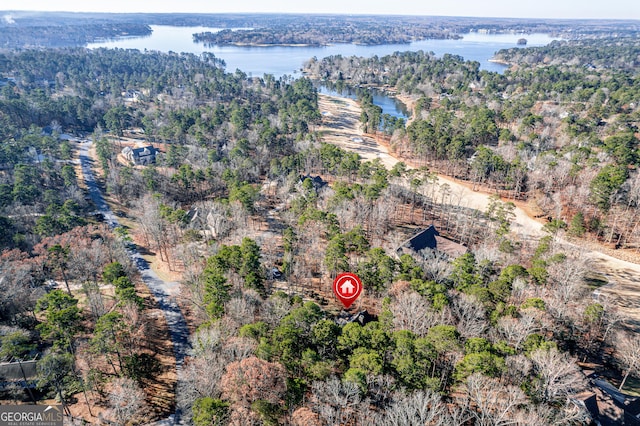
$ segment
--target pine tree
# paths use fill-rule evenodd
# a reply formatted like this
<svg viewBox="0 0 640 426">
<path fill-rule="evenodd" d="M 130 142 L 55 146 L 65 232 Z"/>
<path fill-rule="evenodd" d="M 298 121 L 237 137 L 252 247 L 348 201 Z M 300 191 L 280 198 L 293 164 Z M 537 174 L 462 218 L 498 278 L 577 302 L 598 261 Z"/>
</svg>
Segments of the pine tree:
<svg viewBox="0 0 640 426">
<path fill-rule="evenodd" d="M 586 228 L 584 216 L 582 212 L 578 212 L 573 216 L 568 232 L 571 236 L 582 237 L 586 231 Z"/>
</svg>

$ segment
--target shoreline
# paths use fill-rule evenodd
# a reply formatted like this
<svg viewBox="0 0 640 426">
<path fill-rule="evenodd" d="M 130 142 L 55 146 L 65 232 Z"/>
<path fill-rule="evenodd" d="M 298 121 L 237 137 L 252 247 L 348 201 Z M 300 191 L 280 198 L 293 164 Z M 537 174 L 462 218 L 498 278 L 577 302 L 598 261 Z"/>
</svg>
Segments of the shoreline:
<svg viewBox="0 0 640 426">
<path fill-rule="evenodd" d="M 414 96 L 400 93 L 397 93 L 391 96 L 395 98 L 405 105 L 405 107 L 409 113 L 409 117 L 406 121 L 406 125 L 410 124 L 416 120 L 415 107 L 417 100 Z"/>
<path fill-rule="evenodd" d="M 395 154 L 391 153 L 391 147 L 377 135 L 365 134 L 361 129 L 359 120 L 360 106 L 355 100 L 326 94 L 319 94 L 319 105 L 323 118 L 323 123 L 320 129 L 322 140 L 358 154 L 365 160 L 379 159 L 389 169 L 399 162 L 404 162 L 410 169 L 417 168 L 412 163 L 411 159 L 400 158 Z M 468 207 L 484 211 L 489 203 L 489 193 L 472 190 L 467 182 L 457 180 L 446 175 L 438 174 L 439 184 L 446 183 L 453 194 L 459 195 L 460 199 L 465 199 Z M 542 231 L 543 223 L 529 216 L 523 208 L 518 206 L 515 212 L 518 220 L 514 224 L 522 234 L 536 238 L 545 235 Z M 333 117 L 337 114 L 341 120 L 334 122 Z M 342 105 L 341 109 L 335 109 L 335 105 Z M 404 98 L 410 100 L 410 96 L 404 95 Z"/>
<path fill-rule="evenodd" d="M 215 43 L 204 41 L 196 41 L 196 43 L 200 43 L 208 47 L 219 46 L 223 47 L 225 46 L 248 47 L 266 47 L 264 48 L 273 47 L 324 47 L 328 45 L 322 44 L 312 44 L 274 43 L 273 44 L 267 43 L 255 43 L 235 42 L 219 43 Z"/>
</svg>

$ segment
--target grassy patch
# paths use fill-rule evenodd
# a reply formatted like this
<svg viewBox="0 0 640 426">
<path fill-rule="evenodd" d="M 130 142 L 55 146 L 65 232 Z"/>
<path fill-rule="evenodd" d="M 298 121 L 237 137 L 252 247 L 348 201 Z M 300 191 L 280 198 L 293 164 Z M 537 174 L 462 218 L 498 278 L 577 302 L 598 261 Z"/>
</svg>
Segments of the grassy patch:
<svg viewBox="0 0 640 426">
<path fill-rule="evenodd" d="M 634 396 L 640 396 L 640 379 L 630 376 L 629 376 L 622 391 L 626 394 L 628 394 Z"/>
<path fill-rule="evenodd" d="M 595 272 L 588 272 L 584 277 L 584 281 L 587 286 L 592 290 L 599 288 L 605 285 L 609 284 L 609 280 L 603 275 Z"/>
<path fill-rule="evenodd" d="M 178 280 L 176 276 L 171 274 L 171 273 L 166 271 L 164 268 L 160 267 L 162 263 L 157 255 L 143 254 L 142 257 L 148 262 L 150 267 L 157 275 L 161 279 L 165 281 L 173 282 Z"/>
</svg>

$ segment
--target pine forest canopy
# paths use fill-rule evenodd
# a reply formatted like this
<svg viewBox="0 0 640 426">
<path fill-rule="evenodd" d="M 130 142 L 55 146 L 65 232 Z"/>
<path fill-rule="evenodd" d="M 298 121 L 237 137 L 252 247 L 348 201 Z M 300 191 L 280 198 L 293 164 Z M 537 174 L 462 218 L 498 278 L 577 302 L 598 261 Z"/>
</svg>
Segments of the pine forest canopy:
<svg viewBox="0 0 640 426">
<path fill-rule="evenodd" d="M 499 423 L 573 424 L 587 421 L 589 414 L 569 399 L 593 386 L 578 368 L 577 359 L 590 362 L 624 389 L 633 385 L 626 377 L 639 375 L 638 338 L 627 334 L 614 304 L 593 300 L 591 284 L 599 284 L 582 252 L 563 244 L 563 233 L 611 243 L 637 250 L 640 87 L 638 68 L 629 65 L 637 55 L 638 41 L 631 37 L 606 38 L 594 37 L 498 53 L 512 67 L 503 74 L 491 73 L 458 56 L 409 51 L 375 58 L 335 57 L 309 59 L 304 78 L 249 77 L 240 70 L 227 72 L 216 56 L 83 48 L 5 50 L 0 56 L 0 359 L 39 357 L 37 386 L 43 396 L 60 400 L 69 411 L 85 405 L 101 410 L 100 415 L 114 423 L 156 420 L 178 410 L 186 423 L 391 424 L 402 418 L 410 424 Z M 380 160 L 362 161 L 358 155 L 324 142 L 317 94 L 312 79 L 357 90 L 363 128 L 418 167 L 400 163 L 388 170 Z M 169 333 L 129 253 L 137 245 L 180 280 L 178 295 L 165 309 L 189 309 L 192 351 L 183 364 L 179 383 L 174 382 L 175 354 L 166 350 Z M 537 204 L 550 218 L 541 239 L 525 239 L 513 225 L 515 204 L 492 197 L 485 212 L 469 208 L 438 182 L 435 170 L 468 180 L 475 187 Z M 338 325 L 328 282 L 341 271 L 355 271 L 366 284 L 361 301 L 370 313 L 365 321 Z M 456 257 L 428 250 L 397 255 L 398 245 L 432 223 L 440 233 L 470 248 Z M 90 155 L 98 192 L 105 192 L 123 224 L 114 230 L 100 223 L 74 160 Z M 411 123 L 386 117 L 373 103 L 368 87 L 383 87 L 413 101 Z M 156 164 L 142 166 L 123 161 L 118 154 L 134 140 L 158 149 Z M 149 19 L 176 19 L 172 24 L 210 17 L 148 15 Z M 1 398 L 29 398 L 19 388 Z M 320 176 L 325 185 L 315 185 L 312 176 Z M 267 15 L 264 20 L 294 20 Z"/>
</svg>

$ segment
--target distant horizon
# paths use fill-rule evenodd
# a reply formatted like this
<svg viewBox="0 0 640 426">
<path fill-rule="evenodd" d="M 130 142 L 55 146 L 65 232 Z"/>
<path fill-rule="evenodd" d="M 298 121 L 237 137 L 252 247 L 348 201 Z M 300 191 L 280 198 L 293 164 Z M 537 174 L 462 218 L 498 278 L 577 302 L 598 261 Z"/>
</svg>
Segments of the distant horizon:
<svg viewBox="0 0 640 426">
<path fill-rule="evenodd" d="M 640 2 L 631 3 L 627 0 L 610 0 L 606 2 L 591 0 L 540 0 L 536 2 L 517 2 L 510 0 L 494 0 L 487 2 L 477 2 L 477 0 L 454 0 L 435 4 L 414 0 L 400 4 L 378 0 L 352 0 L 348 2 L 337 0 L 309 3 L 296 0 L 271 0 L 267 1 L 243 0 L 214 4 L 207 0 L 184 0 L 178 2 L 167 0 L 157 0 L 153 2 L 129 0 L 112 0 L 108 2 L 91 2 L 76 0 L 61 0 L 54 2 L 47 0 L 5 0 L 2 13 L 38 12 L 85 13 L 103 13 L 120 14 L 129 13 L 186 14 L 287 14 L 417 16 L 479 18 L 584 20 L 640 20 Z"/>
<path fill-rule="evenodd" d="M 115 15 L 226 15 L 308 15 L 329 16 L 333 15 L 338 16 L 382 16 L 407 17 L 459 18 L 466 19 L 527 20 L 571 21 L 636 21 L 640 22 L 640 18 L 617 18 L 587 17 L 583 18 L 579 17 L 531 17 L 509 16 L 492 16 L 458 15 L 416 14 L 384 13 L 349 13 L 327 12 L 264 12 L 266 11 L 254 12 L 243 11 L 235 12 L 157 12 L 153 11 L 123 12 L 87 11 L 57 10 L 19 10 L 0 10 L 0 19 L 4 18 L 7 14 L 15 13 L 72 14 L 92 14 Z"/>
</svg>

